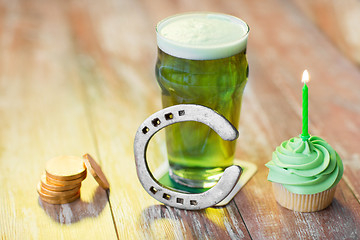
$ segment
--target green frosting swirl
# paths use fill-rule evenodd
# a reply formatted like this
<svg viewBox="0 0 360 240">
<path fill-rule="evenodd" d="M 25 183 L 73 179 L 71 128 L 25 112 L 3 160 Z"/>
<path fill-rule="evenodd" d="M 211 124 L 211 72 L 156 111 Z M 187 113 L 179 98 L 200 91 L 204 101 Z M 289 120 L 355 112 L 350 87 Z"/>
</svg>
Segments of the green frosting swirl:
<svg viewBox="0 0 360 240">
<path fill-rule="evenodd" d="M 342 161 L 336 151 L 325 141 L 321 137 L 312 136 L 307 141 L 303 141 L 300 137 L 296 137 L 282 143 L 273 153 L 271 161 L 265 165 L 270 169 L 268 177 L 269 181 L 282 184 L 286 189 L 295 194 L 315 194 L 331 188 L 339 182 L 343 173 L 343 166 Z"/>
</svg>

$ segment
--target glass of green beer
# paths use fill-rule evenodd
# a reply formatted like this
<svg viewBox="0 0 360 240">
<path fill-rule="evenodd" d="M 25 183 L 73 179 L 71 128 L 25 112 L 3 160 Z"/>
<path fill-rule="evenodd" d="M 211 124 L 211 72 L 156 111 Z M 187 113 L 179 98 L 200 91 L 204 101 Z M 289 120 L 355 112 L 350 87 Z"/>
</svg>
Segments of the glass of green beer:
<svg viewBox="0 0 360 240">
<path fill-rule="evenodd" d="M 233 16 L 219 13 L 194 12 L 171 16 L 159 22 L 156 29 L 157 34 L 158 56 L 155 71 L 157 80 L 162 92 L 162 102 L 164 107 L 180 104 L 198 104 L 206 106 L 215 110 L 224 116 L 237 128 L 239 120 L 242 96 L 248 75 L 248 63 L 246 57 L 246 48 L 249 29 L 248 25 L 240 19 Z M 236 141 L 224 141 L 210 128 L 203 124 L 195 122 L 186 122 L 173 124 L 166 129 L 166 142 L 169 165 L 169 174 L 173 181 L 186 186 L 197 188 L 206 188 L 215 185 L 221 176 L 225 168 L 233 164 Z"/>
</svg>

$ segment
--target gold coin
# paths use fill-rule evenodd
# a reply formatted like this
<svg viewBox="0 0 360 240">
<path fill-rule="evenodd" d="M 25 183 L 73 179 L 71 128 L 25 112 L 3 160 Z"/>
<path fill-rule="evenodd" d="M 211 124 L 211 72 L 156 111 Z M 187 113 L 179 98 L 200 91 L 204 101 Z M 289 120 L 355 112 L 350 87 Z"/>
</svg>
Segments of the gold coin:
<svg viewBox="0 0 360 240">
<path fill-rule="evenodd" d="M 41 186 L 40 188 L 40 183 L 37 187 L 37 191 L 41 198 L 44 199 L 55 200 L 53 201 L 58 200 L 66 200 L 72 198 L 77 195 L 80 194 L 80 190 L 71 195 L 67 196 L 52 196 L 47 194 L 43 192 Z"/>
<path fill-rule="evenodd" d="M 70 190 L 75 188 L 79 188 L 81 187 L 81 183 L 73 185 L 69 184 L 71 185 L 60 186 L 62 185 L 54 185 L 48 182 L 44 173 L 41 177 L 41 186 L 46 189 L 53 191 L 58 191 L 58 192 Z"/>
<path fill-rule="evenodd" d="M 86 171 L 86 168 L 82 159 L 78 157 L 72 156 L 59 156 L 61 157 L 56 157 L 49 160 L 46 164 L 45 170 L 48 176 L 52 177 L 53 179 L 62 180 L 70 180 L 77 179 L 83 176 Z"/>
<path fill-rule="evenodd" d="M 84 154 L 83 157 L 85 164 L 87 168 L 98 183 L 100 186 L 106 190 L 109 189 L 109 183 L 106 178 L 101 168 L 97 163 L 89 154 Z"/>
<path fill-rule="evenodd" d="M 66 199 L 51 199 L 44 197 L 43 198 L 40 194 L 39 196 L 41 200 L 51 204 L 63 204 L 70 203 L 80 198 L 80 191 L 79 193 L 70 198 Z"/>
<path fill-rule="evenodd" d="M 54 185 L 61 186 L 74 185 L 81 184 L 81 182 L 85 179 L 87 175 L 85 174 L 81 177 L 76 179 L 70 180 L 61 180 L 55 179 L 46 174 L 46 179 L 49 184 Z"/>
<path fill-rule="evenodd" d="M 78 192 L 80 191 L 80 187 L 79 187 L 65 191 L 52 191 L 45 188 L 39 183 L 38 189 L 39 188 L 41 189 L 39 190 L 43 193 L 52 197 L 69 197 L 73 196 Z"/>
</svg>

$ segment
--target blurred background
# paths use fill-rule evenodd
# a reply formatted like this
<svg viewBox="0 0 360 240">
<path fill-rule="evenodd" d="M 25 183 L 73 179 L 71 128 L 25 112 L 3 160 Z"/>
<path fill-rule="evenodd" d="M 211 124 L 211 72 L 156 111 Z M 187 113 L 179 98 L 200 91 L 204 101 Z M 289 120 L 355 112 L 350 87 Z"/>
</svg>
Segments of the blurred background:
<svg viewBox="0 0 360 240">
<path fill-rule="evenodd" d="M 360 0 L 260 0 L 256 1 L 238 0 L 83 0 L 0 0 L 0 233 L 10 239 L 26 239 L 29 235 L 35 239 L 51 235 L 57 238 L 79 238 L 84 234 L 98 239 L 107 238 L 133 239 L 167 238 L 221 239 L 251 237 L 255 239 L 296 239 L 300 233 L 310 238 L 334 238 L 328 232 L 340 234 L 338 239 L 346 238 L 359 227 L 360 169 L 359 137 L 360 133 Z M 227 13 L 245 20 L 250 27 L 247 52 L 250 70 L 249 80 L 243 97 L 236 157 L 257 164 L 258 172 L 241 191 L 228 207 L 191 213 L 164 207 L 151 198 L 142 188 L 137 179 L 133 153 L 133 143 L 135 132 L 144 119 L 161 108 L 161 97 L 154 73 L 157 50 L 155 27 L 158 21 L 170 15 L 189 11 L 210 11 Z M 272 152 L 283 141 L 301 133 L 301 75 L 305 68 L 309 70 L 311 78 L 309 85 L 309 129 L 312 134 L 322 136 L 338 151 L 345 164 L 344 179 L 332 208 L 319 215 L 300 215 L 280 209 L 270 193 L 271 188 L 266 179 L 268 170 L 264 164 L 270 160 Z M 47 160 L 60 155 L 81 155 L 88 152 L 98 160 L 110 182 L 111 192 L 109 201 L 104 192 L 96 197 L 106 199 L 99 212 L 87 209 L 86 221 L 77 216 L 77 223 L 71 225 L 71 209 L 56 208 L 50 211 L 39 204 L 36 187 Z M 164 159 L 164 140 L 154 138 L 149 155 L 152 167 L 157 167 Z M 82 195 L 82 201 L 91 202 L 97 187 L 96 183 L 87 177 Z M 61 225 L 51 219 L 57 219 L 69 225 Z"/>
</svg>

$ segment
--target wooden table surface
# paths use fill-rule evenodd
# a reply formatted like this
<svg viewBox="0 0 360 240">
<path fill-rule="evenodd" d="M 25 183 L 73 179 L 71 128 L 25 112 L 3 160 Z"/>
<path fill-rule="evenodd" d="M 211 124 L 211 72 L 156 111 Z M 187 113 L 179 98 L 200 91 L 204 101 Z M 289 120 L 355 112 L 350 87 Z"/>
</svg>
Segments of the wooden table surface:
<svg viewBox="0 0 360 240">
<path fill-rule="evenodd" d="M 181 1 L 149 0 L 55 0 L 51 1 L 35 0 L 2 1 L 0 3 L 0 239 L 315 239 L 360 239 L 360 69 L 360 3 L 356 0 L 335 1 L 313 0 L 224 1 L 188 0 Z M 245 89 L 236 153 L 236 157 L 257 164 L 258 172 L 225 208 L 211 208 L 201 211 L 184 211 L 165 206 L 157 202 L 143 190 L 137 178 L 133 154 L 133 139 L 138 126 L 151 114 L 161 109 L 160 92 L 155 80 L 156 40 L 154 25 L 164 17 L 181 12 L 198 10 L 222 12 L 237 16 L 247 21 L 251 29 L 247 49 L 250 71 L 249 81 Z M 309 98 L 310 132 L 327 140 L 338 152 L 343 159 L 345 170 L 331 206 L 323 211 L 312 213 L 298 213 L 282 208 L 275 202 L 270 183 L 266 180 L 268 171 L 264 164 L 270 160 L 272 151 L 283 141 L 299 134 L 301 130 L 301 73 L 306 68 L 310 71 Z M 90 153 L 97 159 L 108 178 L 111 188 L 108 195 L 90 176 L 83 182 L 81 200 L 70 204 L 58 205 L 47 204 L 39 200 L 36 187 L 47 160 L 60 155 L 79 155 Z M 157 168 L 164 160 L 164 140 L 160 136 L 152 140 L 149 152 L 151 168 Z"/>
</svg>

